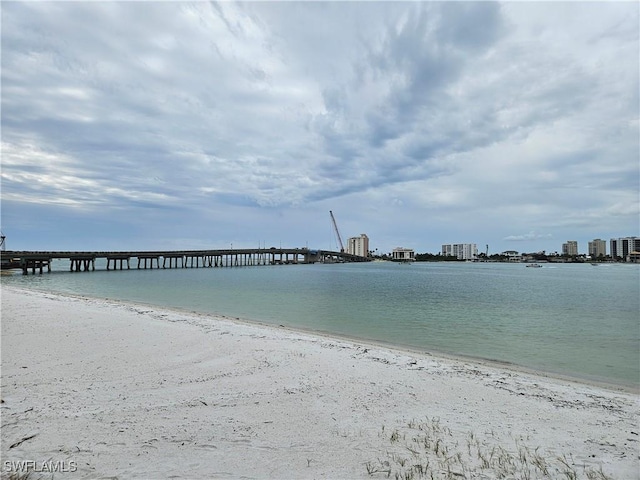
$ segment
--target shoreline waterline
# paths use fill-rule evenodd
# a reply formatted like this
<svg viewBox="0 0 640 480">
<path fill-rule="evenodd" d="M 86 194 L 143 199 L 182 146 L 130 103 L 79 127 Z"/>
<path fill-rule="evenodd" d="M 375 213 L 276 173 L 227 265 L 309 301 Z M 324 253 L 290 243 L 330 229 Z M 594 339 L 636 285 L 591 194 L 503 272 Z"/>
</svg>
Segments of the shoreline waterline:
<svg viewBox="0 0 640 480">
<path fill-rule="evenodd" d="M 66 298 L 93 303 L 103 304 L 115 307 L 127 307 L 151 309 L 155 314 L 174 313 L 193 316 L 212 322 L 222 321 L 231 323 L 258 327 L 297 334 L 309 335 L 327 341 L 346 342 L 362 348 L 380 348 L 397 354 L 423 356 L 446 362 L 469 363 L 497 370 L 505 370 L 513 373 L 529 375 L 550 381 L 557 381 L 606 389 L 608 390 L 633 394 L 640 394 L 640 385 L 608 382 L 598 379 L 565 374 L 558 372 L 529 368 L 516 363 L 488 358 L 457 354 L 435 350 L 426 350 L 417 348 L 413 346 L 386 342 L 375 339 L 343 334 L 305 327 L 280 324 L 279 325 L 254 319 L 231 316 L 226 314 L 161 305 L 145 302 L 124 300 L 107 297 L 103 297 L 12 286 L 0 285 L 0 291 L 6 289 L 17 293 L 36 294 L 46 298 L 55 297 Z"/>
<path fill-rule="evenodd" d="M 504 476 L 500 462 L 514 461 L 513 478 L 538 478 L 531 461 L 542 460 L 551 478 L 561 478 L 566 470 L 577 478 L 632 478 L 638 471 L 637 443 L 640 402 L 636 394 L 530 374 L 486 364 L 438 357 L 239 319 L 131 302 L 2 286 L 2 444 L 3 468 L 10 468 L 25 460 L 61 462 L 79 468 L 72 478 L 120 477 L 131 478 L 371 478 L 372 469 L 389 468 L 391 478 L 407 476 L 407 465 L 429 465 L 434 478 L 446 478 L 449 471 L 485 478 Z M 426 434 L 439 446 L 435 449 L 415 450 Z M 492 452 L 501 452 L 499 463 L 485 464 Z"/>
<path fill-rule="evenodd" d="M 424 263 L 408 266 L 387 262 L 373 262 L 365 264 L 328 264 L 223 268 L 129 270 L 122 272 L 69 272 L 63 262 L 54 262 L 51 274 L 31 276 L 11 275 L 3 278 L 2 284 L 54 292 L 103 297 L 244 319 L 275 326 L 281 325 L 418 351 L 501 363 L 548 374 L 610 385 L 640 387 L 640 331 L 638 327 L 640 278 L 638 265 L 612 265 L 596 269 L 588 265 L 562 264 L 533 270 L 516 264 Z"/>
</svg>

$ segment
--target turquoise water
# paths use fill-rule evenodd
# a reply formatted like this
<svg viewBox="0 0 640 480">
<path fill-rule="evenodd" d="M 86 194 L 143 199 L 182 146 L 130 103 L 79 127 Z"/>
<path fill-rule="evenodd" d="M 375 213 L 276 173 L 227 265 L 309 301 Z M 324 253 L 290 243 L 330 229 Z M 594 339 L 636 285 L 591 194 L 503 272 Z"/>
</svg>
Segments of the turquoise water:
<svg viewBox="0 0 640 480">
<path fill-rule="evenodd" d="M 417 350 L 475 357 L 510 363 L 541 371 L 629 386 L 640 386 L 640 269 L 638 265 L 549 265 L 539 269 L 527 268 L 521 264 L 467 263 L 415 263 L 411 265 L 380 262 L 361 264 L 330 264 L 187 269 L 68 272 L 68 262 L 55 262 L 52 274 L 22 276 L 20 272 L 2 278 L 3 283 L 44 290 L 147 303 L 207 313 L 216 313 L 273 324 L 314 330 L 409 347 Z"/>
</svg>

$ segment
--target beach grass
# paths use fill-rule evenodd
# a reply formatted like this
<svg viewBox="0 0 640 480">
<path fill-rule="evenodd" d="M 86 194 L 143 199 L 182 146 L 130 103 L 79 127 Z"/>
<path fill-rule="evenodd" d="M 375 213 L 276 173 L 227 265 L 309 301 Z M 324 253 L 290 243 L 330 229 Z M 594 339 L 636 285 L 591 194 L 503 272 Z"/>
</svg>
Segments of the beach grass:
<svg viewBox="0 0 640 480">
<path fill-rule="evenodd" d="M 39 476 L 34 476 L 33 471 L 26 471 L 24 472 L 3 472 L 0 476 L 0 480 L 38 480 L 45 477 Z M 52 476 L 47 478 L 53 478 L 53 474 Z"/>
<path fill-rule="evenodd" d="M 392 429 L 390 434 L 383 425 L 379 436 L 388 436 L 390 448 L 381 457 L 365 463 L 366 472 L 371 476 L 391 478 L 395 480 L 443 479 L 450 480 L 456 479 L 487 478 L 506 479 L 515 478 L 527 480 L 541 479 L 592 480 L 614 480 L 603 471 L 601 466 L 588 465 L 577 462 L 570 453 L 557 454 L 527 445 L 523 439 L 515 439 L 511 448 L 506 448 L 492 431 L 481 435 L 469 431 L 464 444 L 454 438 L 453 433 L 436 418 L 428 419 L 421 421 L 411 420 L 405 427 Z"/>
</svg>

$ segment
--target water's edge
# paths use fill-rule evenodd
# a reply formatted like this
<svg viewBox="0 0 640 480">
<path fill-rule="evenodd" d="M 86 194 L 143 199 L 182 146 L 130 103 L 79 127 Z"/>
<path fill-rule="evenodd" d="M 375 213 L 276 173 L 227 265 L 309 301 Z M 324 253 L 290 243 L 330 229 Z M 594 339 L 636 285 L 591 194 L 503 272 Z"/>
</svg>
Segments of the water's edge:
<svg viewBox="0 0 640 480">
<path fill-rule="evenodd" d="M 623 382 L 614 383 L 579 375 L 569 375 L 565 373 L 529 368 L 515 363 L 476 356 L 449 353 L 431 349 L 427 350 L 422 350 L 410 345 L 406 345 L 384 342 L 379 340 L 302 327 L 303 326 L 278 325 L 253 319 L 244 318 L 209 312 L 136 301 L 132 301 L 112 298 L 52 291 L 44 289 L 10 286 L 0 283 L 0 292 L 5 289 L 21 294 L 34 294 L 47 298 L 53 297 L 64 298 L 101 305 L 107 307 L 122 306 L 136 308 L 150 309 L 156 314 L 173 313 L 207 319 L 214 322 L 221 321 L 256 326 L 272 330 L 280 330 L 298 334 L 310 335 L 327 341 L 346 342 L 364 348 L 380 348 L 394 353 L 423 356 L 459 363 L 470 363 L 499 370 L 539 377 L 546 380 L 556 380 L 561 382 L 595 387 L 613 391 L 635 394 L 640 394 L 640 385 L 628 384 Z"/>
</svg>

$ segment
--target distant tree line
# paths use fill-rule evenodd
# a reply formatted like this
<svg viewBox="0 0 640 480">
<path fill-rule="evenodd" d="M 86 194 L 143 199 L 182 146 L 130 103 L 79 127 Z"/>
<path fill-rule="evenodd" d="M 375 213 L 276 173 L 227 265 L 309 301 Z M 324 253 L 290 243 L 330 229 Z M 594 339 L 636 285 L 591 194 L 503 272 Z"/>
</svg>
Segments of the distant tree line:
<svg viewBox="0 0 640 480">
<path fill-rule="evenodd" d="M 624 261 L 623 258 L 600 255 L 596 258 L 592 258 L 585 254 L 571 255 L 557 253 L 559 252 L 547 253 L 544 250 L 539 252 L 523 253 L 519 255 L 528 261 L 545 262 L 601 262 Z M 426 252 L 428 253 L 415 253 L 415 261 L 422 262 L 462 262 L 467 261 L 453 256 L 446 256 L 439 252 L 435 254 Z M 504 262 L 512 261 L 512 257 L 503 253 L 499 253 L 487 255 L 483 252 L 478 254 L 477 261 Z M 379 254 L 376 249 L 368 252 L 370 258 L 385 260 L 391 260 L 392 257 L 390 253 Z"/>
<path fill-rule="evenodd" d="M 461 261 L 456 256 L 444 255 L 440 253 L 435 254 L 429 253 L 418 253 L 414 256 L 416 261 L 427 261 L 425 262 L 434 261 L 438 262 L 447 261 Z"/>
</svg>

